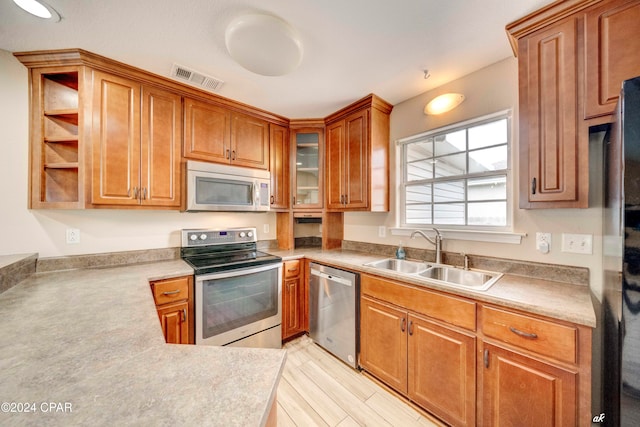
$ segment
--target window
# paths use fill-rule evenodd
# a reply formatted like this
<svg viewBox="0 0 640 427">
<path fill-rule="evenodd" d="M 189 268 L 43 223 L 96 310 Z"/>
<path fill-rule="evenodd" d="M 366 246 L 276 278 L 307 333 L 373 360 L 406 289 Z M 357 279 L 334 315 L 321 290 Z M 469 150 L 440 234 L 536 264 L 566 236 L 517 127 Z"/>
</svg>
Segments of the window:
<svg viewBox="0 0 640 427">
<path fill-rule="evenodd" d="M 402 199 L 402 226 L 438 225 L 459 226 L 465 228 L 504 228 L 510 225 L 509 212 L 509 151 L 511 130 L 509 111 L 407 138 L 401 141 L 402 151 L 403 180 L 401 193 Z"/>
</svg>

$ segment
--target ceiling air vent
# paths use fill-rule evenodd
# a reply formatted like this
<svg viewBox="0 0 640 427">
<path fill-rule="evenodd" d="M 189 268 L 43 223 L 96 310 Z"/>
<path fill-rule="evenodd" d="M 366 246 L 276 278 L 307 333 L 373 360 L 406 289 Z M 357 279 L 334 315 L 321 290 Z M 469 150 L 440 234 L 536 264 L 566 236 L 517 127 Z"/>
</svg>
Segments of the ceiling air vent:
<svg viewBox="0 0 640 427">
<path fill-rule="evenodd" d="M 216 91 L 220 89 L 224 83 L 222 80 L 209 76 L 203 74 L 174 63 L 171 72 L 170 76 L 175 78 L 211 91 Z"/>
</svg>

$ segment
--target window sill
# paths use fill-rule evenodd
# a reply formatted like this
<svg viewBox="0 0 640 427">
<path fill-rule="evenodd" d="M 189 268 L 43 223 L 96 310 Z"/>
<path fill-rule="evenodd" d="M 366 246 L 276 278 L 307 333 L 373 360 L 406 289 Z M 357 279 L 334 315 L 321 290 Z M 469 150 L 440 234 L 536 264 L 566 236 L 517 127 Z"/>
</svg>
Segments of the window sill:
<svg viewBox="0 0 640 427">
<path fill-rule="evenodd" d="M 436 227 L 444 239 L 487 242 L 513 244 L 520 244 L 522 238 L 528 235 L 525 233 L 504 232 L 498 231 L 472 230 L 447 229 Z M 420 230 L 433 233 L 431 228 L 389 228 L 391 235 L 398 236 L 410 236 L 413 231 Z"/>
</svg>

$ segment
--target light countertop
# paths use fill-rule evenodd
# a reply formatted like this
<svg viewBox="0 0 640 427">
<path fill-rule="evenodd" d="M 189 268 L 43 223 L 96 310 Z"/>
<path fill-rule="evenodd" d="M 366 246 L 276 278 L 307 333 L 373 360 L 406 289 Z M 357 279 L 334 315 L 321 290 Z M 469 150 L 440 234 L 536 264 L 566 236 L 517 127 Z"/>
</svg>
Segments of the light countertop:
<svg viewBox="0 0 640 427">
<path fill-rule="evenodd" d="M 171 345 L 165 343 L 148 281 L 193 274 L 192 269 L 180 260 L 103 269 L 87 269 L 35 274 L 0 295 L 0 347 L 2 351 L 0 362 L 0 402 L 16 402 L 12 409 L 19 412 L 5 412 L 5 403 L 0 414 L 0 425 L 166 425 L 263 426 L 273 401 L 286 356 L 285 350 L 234 348 L 207 346 Z M 24 413 L 26 407 L 34 413 Z"/>
<path fill-rule="evenodd" d="M 435 282 L 428 282 L 424 279 L 414 278 L 408 275 L 363 265 L 386 257 L 382 255 L 336 249 L 324 251 L 319 249 L 303 248 L 289 251 L 270 250 L 267 252 L 280 256 L 285 260 L 304 257 L 320 263 L 326 263 L 346 269 L 397 280 L 423 287 L 502 306 L 591 327 L 596 327 L 596 318 L 589 287 L 585 285 L 579 285 L 530 277 L 506 274 L 486 291 L 477 291 L 449 286 Z"/>
</svg>

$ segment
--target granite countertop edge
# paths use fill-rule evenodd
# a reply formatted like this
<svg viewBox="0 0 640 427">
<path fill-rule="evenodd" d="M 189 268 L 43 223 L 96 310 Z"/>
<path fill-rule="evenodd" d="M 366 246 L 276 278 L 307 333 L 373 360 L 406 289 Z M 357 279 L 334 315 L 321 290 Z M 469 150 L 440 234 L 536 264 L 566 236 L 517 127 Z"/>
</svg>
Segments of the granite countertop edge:
<svg viewBox="0 0 640 427">
<path fill-rule="evenodd" d="M 342 249 L 324 250 L 312 248 L 303 248 L 287 251 L 270 249 L 269 253 L 282 257 L 284 261 L 292 259 L 306 258 L 317 262 L 330 264 L 362 273 L 366 273 L 389 279 L 398 280 L 408 284 L 439 291 L 454 295 L 473 299 L 477 301 L 526 312 L 594 328 L 596 327 L 596 317 L 589 287 L 539 278 L 535 278 L 506 274 L 486 291 L 477 291 L 451 287 L 400 273 L 365 266 L 366 263 L 386 258 L 384 255 L 366 253 Z"/>
</svg>

